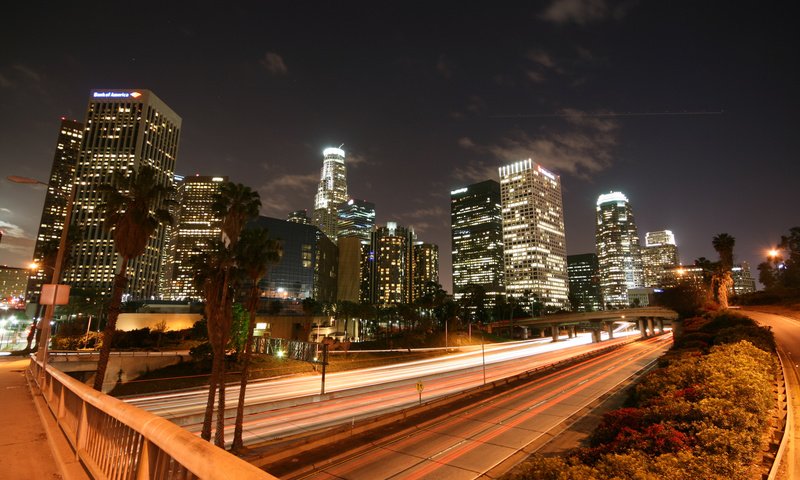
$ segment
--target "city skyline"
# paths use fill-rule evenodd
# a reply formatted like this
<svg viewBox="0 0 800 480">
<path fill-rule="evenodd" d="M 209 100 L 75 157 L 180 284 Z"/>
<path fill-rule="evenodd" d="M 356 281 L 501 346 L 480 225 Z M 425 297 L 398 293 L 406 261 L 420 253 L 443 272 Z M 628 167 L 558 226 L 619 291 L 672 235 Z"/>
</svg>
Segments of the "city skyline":
<svg viewBox="0 0 800 480">
<path fill-rule="evenodd" d="M 639 233 L 669 229 L 676 233 L 684 265 L 701 256 L 714 259 L 711 237 L 725 231 L 736 238 L 736 258 L 755 266 L 795 222 L 791 181 L 800 168 L 792 161 L 799 144 L 796 119 L 798 64 L 791 47 L 795 36 L 785 15 L 720 2 L 659 4 L 551 1 L 487 10 L 471 6 L 435 5 L 421 19 L 413 9 L 320 6 L 311 14 L 298 7 L 229 8 L 214 14 L 202 6 L 191 12 L 164 4 L 150 20 L 153 35 L 138 42 L 107 44 L 97 39 L 136 22 L 118 6 L 82 7 L 53 6 L 46 14 L 27 4 L 15 12 L 21 20 L 5 31 L 8 46 L 0 58 L 0 86 L 5 94 L 0 107 L 0 159 L 6 173 L 0 181 L 0 265 L 25 266 L 31 260 L 45 189 L 9 184 L 6 174 L 46 179 L 54 153 L 52 140 L 62 115 L 82 122 L 86 93 L 97 87 L 148 88 L 185 119 L 176 173 L 226 176 L 259 190 L 265 205 L 262 214 L 282 218 L 295 209 L 312 210 L 322 149 L 345 144 L 350 196 L 376 203 L 376 224 L 395 221 L 413 228 L 422 238 L 441 247 L 440 283 L 450 290 L 449 191 L 490 178 L 498 166 L 529 158 L 563 178 L 567 254 L 594 252 L 594 198 L 613 189 L 625 192 L 635 206 Z M 107 15 L 118 19 L 114 25 L 99 21 Z M 162 38 L 170 38 L 174 47 L 163 49 Z M 327 35 L 329 25 L 337 25 L 337 35 Z"/>
</svg>

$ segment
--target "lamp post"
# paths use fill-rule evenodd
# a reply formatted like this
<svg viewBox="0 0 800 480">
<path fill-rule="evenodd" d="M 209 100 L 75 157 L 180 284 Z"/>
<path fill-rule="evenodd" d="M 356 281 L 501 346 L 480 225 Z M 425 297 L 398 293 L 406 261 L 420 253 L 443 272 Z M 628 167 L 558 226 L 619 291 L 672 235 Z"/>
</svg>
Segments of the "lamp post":
<svg viewBox="0 0 800 480">
<path fill-rule="evenodd" d="M 50 323 L 53 317 L 55 306 L 59 300 L 59 290 L 64 291 L 61 287 L 65 287 L 68 298 L 69 287 L 65 285 L 59 285 L 67 241 L 69 227 L 71 220 L 73 206 L 77 185 L 73 178 L 71 191 L 67 201 L 64 223 L 64 227 L 62 230 L 52 277 L 51 281 L 53 285 L 52 297 L 46 306 L 44 319 L 40 320 L 41 330 L 41 337 L 39 343 L 40 347 L 37 353 L 37 357 L 42 363 L 42 376 L 46 369 L 48 357 L 48 348 L 50 337 Z M 49 184 L 31 178 L 16 176 L 8 176 L 7 178 L 10 182 L 25 184 L 41 184 L 49 187 Z M 40 303 L 41 299 L 44 295 L 40 295 Z"/>
</svg>

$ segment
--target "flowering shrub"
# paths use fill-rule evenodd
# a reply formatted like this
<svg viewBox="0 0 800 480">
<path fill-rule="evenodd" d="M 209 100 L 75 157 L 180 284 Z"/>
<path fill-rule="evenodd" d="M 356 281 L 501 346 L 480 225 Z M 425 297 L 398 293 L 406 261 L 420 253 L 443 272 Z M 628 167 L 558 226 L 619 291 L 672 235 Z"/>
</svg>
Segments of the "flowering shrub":
<svg viewBox="0 0 800 480">
<path fill-rule="evenodd" d="M 635 406 L 608 412 L 591 436 L 588 448 L 576 449 L 564 459 L 546 459 L 535 455 L 509 478 L 516 479 L 675 479 L 716 478 L 732 480 L 753 478 L 752 465 L 759 459 L 763 440 L 775 404 L 772 388 L 777 370 L 772 333 L 745 317 L 724 313 L 710 319 L 698 317 L 687 320 L 685 326 L 687 333 L 704 335 L 710 347 L 702 352 L 681 350 L 679 343 L 661 365 L 643 377 L 631 393 L 631 401 Z"/>
</svg>

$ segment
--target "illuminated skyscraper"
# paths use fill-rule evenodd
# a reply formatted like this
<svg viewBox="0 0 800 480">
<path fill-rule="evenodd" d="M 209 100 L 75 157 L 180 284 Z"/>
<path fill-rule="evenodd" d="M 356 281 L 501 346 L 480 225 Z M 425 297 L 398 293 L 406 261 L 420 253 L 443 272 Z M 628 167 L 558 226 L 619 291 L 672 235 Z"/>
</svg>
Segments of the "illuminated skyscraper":
<svg viewBox="0 0 800 480">
<path fill-rule="evenodd" d="M 149 90 L 93 90 L 89 101 L 77 177 L 77 189 L 72 228 L 79 228 L 83 238 L 73 250 L 73 266 L 66 271 L 65 282 L 75 287 L 96 289 L 107 292 L 111 290 L 118 261 L 111 235 L 102 228 L 105 218 L 97 207 L 103 202 L 98 190 L 99 185 L 111 183 L 114 174 L 124 174 L 148 164 L 156 169 L 158 182 L 164 185 L 172 184 L 180 134 L 181 118 Z M 159 277 L 163 275 L 161 268 L 162 251 L 165 240 L 165 229 L 162 224 L 151 236 L 144 253 L 132 261 L 128 267 L 129 282 L 127 292 L 132 299 L 148 299 L 158 296 Z"/>
<path fill-rule="evenodd" d="M 220 192 L 221 185 L 228 181 L 228 177 L 196 175 L 180 178 L 177 183 L 177 200 L 179 204 L 175 227 L 170 228 L 170 239 L 171 255 L 167 257 L 167 298 L 173 300 L 189 299 L 199 300 L 203 297 L 194 285 L 194 277 L 191 258 L 199 253 L 208 252 L 212 241 L 221 239 L 221 219 L 214 214 L 212 207 L 214 196 Z"/>
<path fill-rule="evenodd" d="M 662 287 L 670 282 L 668 271 L 673 267 L 679 265 L 678 250 L 675 240 L 674 234 L 669 230 L 662 231 L 647 232 L 645 236 L 645 246 L 642 250 L 643 280 L 644 287 Z"/>
<path fill-rule="evenodd" d="M 335 243 L 337 238 L 338 208 L 348 200 L 347 189 L 345 159 L 345 152 L 340 148 L 327 148 L 323 151 L 324 159 L 321 174 L 321 178 L 315 200 L 312 224 L 316 226 Z"/>
<path fill-rule="evenodd" d="M 451 191 L 451 222 L 453 291 L 456 300 L 462 299 L 468 286 L 478 286 L 484 290 L 486 303 L 485 308 L 490 309 L 495 305 L 497 296 L 504 292 L 503 239 L 500 185 L 497 181 L 488 180 Z"/>
<path fill-rule="evenodd" d="M 338 214 L 338 218 L 337 237 L 350 237 L 354 236 L 366 241 L 370 240 L 370 235 L 375 223 L 375 204 L 367 201 L 355 199 L 350 199 L 339 207 Z"/>
<path fill-rule="evenodd" d="M 290 212 L 287 217 L 287 221 L 294 223 L 298 223 L 300 224 L 307 225 L 311 224 L 311 222 L 307 215 L 307 210 L 303 209 L 302 210 L 298 210 Z"/>
<path fill-rule="evenodd" d="M 563 207 L 560 177 L 527 159 L 499 168 L 501 191 L 505 284 L 506 294 L 518 298 L 528 295 L 551 309 L 560 309 L 568 307 L 568 285 Z"/>
<path fill-rule="evenodd" d="M 580 312 L 593 311 L 598 311 L 603 309 L 602 298 L 600 292 L 600 287 L 597 255 L 593 253 L 570 255 L 567 257 L 568 265 L 569 287 L 569 297 L 572 311 Z"/>
<path fill-rule="evenodd" d="M 413 296 L 412 301 L 429 294 L 432 295 L 437 291 L 439 283 L 439 253 L 437 245 L 423 242 L 415 242 L 413 248 Z"/>
<path fill-rule="evenodd" d="M 756 284 L 755 280 L 751 275 L 749 264 L 746 262 L 742 262 L 741 264 L 732 266 L 732 276 L 734 283 L 733 288 L 733 292 L 737 295 L 752 293 L 756 291 Z"/>
<path fill-rule="evenodd" d="M 598 196 L 596 207 L 596 243 L 599 267 L 601 291 L 605 308 L 613 307 L 624 308 L 629 306 L 627 290 L 643 287 L 643 273 L 639 239 L 631 207 L 626 196 L 620 192 L 612 192 Z"/>
<path fill-rule="evenodd" d="M 387 222 L 387 226 L 376 228 L 372 234 L 371 245 L 372 249 L 368 257 L 370 281 L 369 291 L 370 303 L 382 305 L 405 303 L 411 303 L 414 297 L 413 282 L 413 271 L 414 265 L 413 246 L 417 236 L 412 229 L 399 226 L 394 222 Z"/>
<path fill-rule="evenodd" d="M 75 173 L 79 159 L 84 125 L 78 121 L 61 118 L 55 153 L 48 182 L 48 189 L 44 204 L 34 252 L 33 260 L 41 267 L 31 275 L 28 282 L 27 293 L 29 300 L 37 301 L 42 285 L 52 272 L 53 265 L 46 265 L 55 261 L 55 250 L 49 247 L 58 247 L 65 220 L 67 203 L 72 190 Z M 48 249 L 53 253 L 52 258 L 44 259 Z"/>
</svg>

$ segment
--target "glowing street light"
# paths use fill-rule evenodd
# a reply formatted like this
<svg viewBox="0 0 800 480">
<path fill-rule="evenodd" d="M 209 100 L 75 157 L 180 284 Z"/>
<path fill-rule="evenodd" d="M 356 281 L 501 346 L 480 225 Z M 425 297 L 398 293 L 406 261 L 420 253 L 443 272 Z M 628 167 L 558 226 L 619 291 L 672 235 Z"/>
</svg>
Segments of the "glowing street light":
<svg viewBox="0 0 800 480">
<path fill-rule="evenodd" d="M 69 285 L 59 285 L 65 253 L 68 233 L 77 186 L 73 176 L 72 188 L 67 202 L 64 223 L 52 276 L 51 285 L 43 285 L 39 303 L 43 303 L 43 299 L 47 300 L 44 318 L 41 322 L 41 337 L 39 343 L 40 347 L 37 356 L 42 362 L 42 374 L 43 376 L 47 365 L 48 346 L 50 338 L 50 328 L 56 304 L 66 304 L 69 296 Z M 49 187 L 49 184 L 32 178 L 16 176 L 7 176 L 8 180 L 15 183 L 28 184 L 41 184 Z"/>
</svg>

